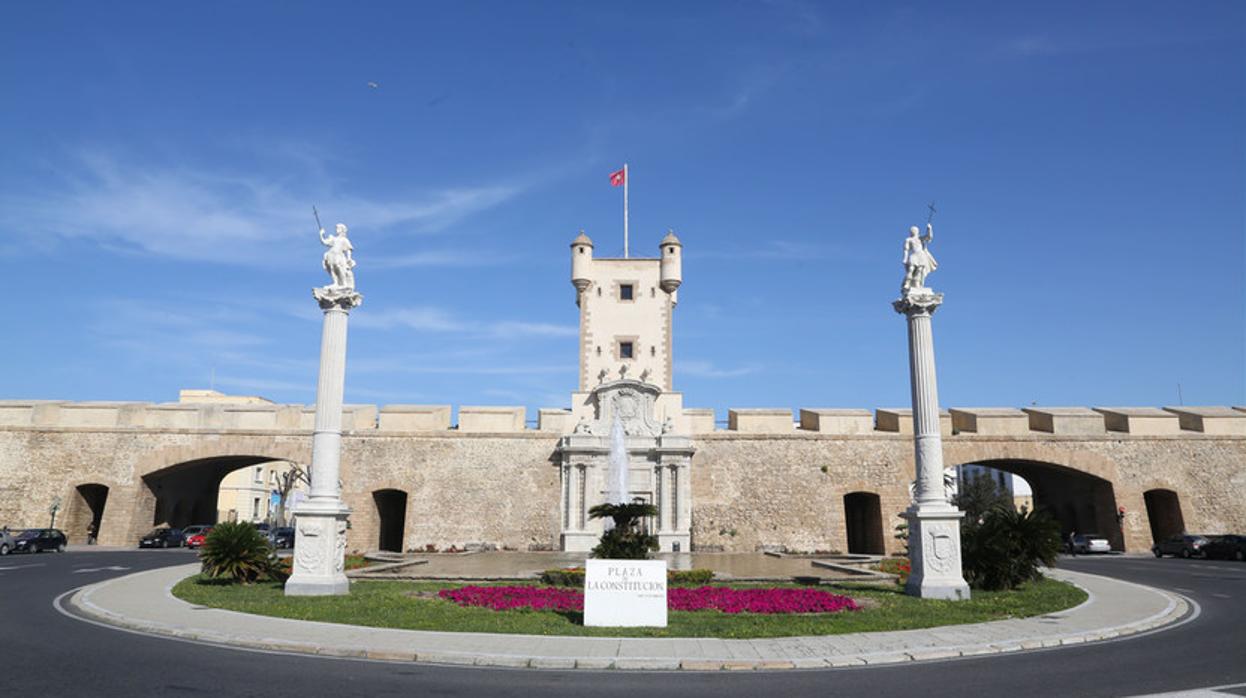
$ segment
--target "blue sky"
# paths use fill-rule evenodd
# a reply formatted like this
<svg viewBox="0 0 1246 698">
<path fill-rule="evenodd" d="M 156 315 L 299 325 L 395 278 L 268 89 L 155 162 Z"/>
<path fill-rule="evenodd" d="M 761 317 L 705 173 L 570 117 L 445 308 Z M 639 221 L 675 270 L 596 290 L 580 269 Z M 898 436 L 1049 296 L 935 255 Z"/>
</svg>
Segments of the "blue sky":
<svg viewBox="0 0 1246 698">
<path fill-rule="evenodd" d="M 1231 404 L 1246 404 L 1246 5 L 1237 2 L 1167 3 L 828 3 L 776 0 L 769 2 L 613 3 L 6 3 L 0 12 L 0 253 L 9 299 L 0 397 L 170 401 L 181 387 L 209 387 L 287 402 L 313 402 L 320 318 L 308 289 L 325 282 L 311 211 L 350 224 L 365 305 L 352 314 L 346 393 L 351 402 L 566 405 L 576 384 L 576 309 L 568 272 L 568 242 L 583 227 L 604 256 L 621 252 L 621 197 L 606 175 L 630 162 L 632 254 L 651 255 L 668 227 L 685 242 L 685 278 L 675 322 L 675 383 L 690 407 L 731 407 L 888 407 L 908 404 L 905 327 L 888 304 L 898 293 L 902 237 L 935 199 L 937 271 L 928 282 L 947 296 L 934 321 L 941 399 L 944 406 L 1176 404 Z"/>
</svg>

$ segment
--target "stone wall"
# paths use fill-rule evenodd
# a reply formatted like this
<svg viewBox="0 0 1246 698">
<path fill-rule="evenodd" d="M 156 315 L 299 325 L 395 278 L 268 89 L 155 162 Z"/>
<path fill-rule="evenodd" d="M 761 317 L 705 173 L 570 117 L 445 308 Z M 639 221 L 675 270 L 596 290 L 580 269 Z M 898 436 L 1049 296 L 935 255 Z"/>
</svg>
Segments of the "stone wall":
<svg viewBox="0 0 1246 698">
<path fill-rule="evenodd" d="M 77 486 L 96 483 L 109 488 L 99 543 L 131 546 L 154 521 L 156 496 L 151 483 L 175 486 L 182 474 L 200 473 L 199 482 L 219 477 L 221 469 L 266 459 L 310 461 L 310 426 L 304 406 L 187 407 L 122 403 L 0 403 L 0 523 L 15 527 L 47 526 L 52 498 L 63 499 L 58 525 L 82 527 L 84 502 L 76 494 Z M 448 412 L 435 405 L 424 410 L 433 417 L 416 419 L 401 407 L 349 406 L 342 462 L 343 497 L 352 508 L 351 549 L 376 548 L 380 524 L 372 493 L 391 488 L 408 494 L 403 547 L 487 545 L 524 550 L 556 546 L 558 531 L 559 473 L 553 459 L 559 431 L 525 429 L 507 422 L 508 431 L 473 433 L 448 427 Z M 1143 493 L 1161 488 L 1177 493 L 1187 530 L 1210 533 L 1246 531 L 1246 435 L 1239 434 L 1234 411 L 1206 412 L 1200 421 L 1147 413 L 1146 420 L 1171 420 L 1177 431 L 1138 428 L 1138 415 L 1116 411 L 1129 431 L 1109 430 L 1082 410 L 1047 419 L 985 410 L 958 410 L 960 431 L 945 436 L 945 464 L 988 463 L 1068 491 L 1045 493 L 1060 505 L 1087 506 L 1082 484 L 1111 483 L 1107 501 L 1098 486 L 1095 525 L 1115 524 L 1112 508 L 1122 505 L 1127 512 L 1116 533 L 1127 550 L 1145 550 L 1152 541 Z M 844 496 L 855 491 L 878 495 L 887 549 L 897 550 L 892 531 L 908 501 L 908 485 L 913 476 L 912 442 L 900 418 L 879 429 L 864 434 L 861 415 L 821 409 L 802 418 L 803 429 L 784 419 L 770 419 L 772 433 L 724 430 L 694 434 L 692 539 L 695 548 L 747 551 L 769 548 L 796 550 L 847 550 Z M 1230 425 L 1217 431 L 1205 426 L 1214 418 Z M 73 541 L 81 541 L 86 531 L 66 530 Z"/>
</svg>

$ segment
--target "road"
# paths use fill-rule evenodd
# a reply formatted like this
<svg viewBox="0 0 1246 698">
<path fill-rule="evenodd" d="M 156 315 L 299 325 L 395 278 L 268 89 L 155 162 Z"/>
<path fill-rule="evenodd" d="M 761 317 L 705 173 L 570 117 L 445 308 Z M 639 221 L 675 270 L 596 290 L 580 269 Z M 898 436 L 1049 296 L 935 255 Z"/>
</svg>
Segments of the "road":
<svg viewBox="0 0 1246 698">
<path fill-rule="evenodd" d="M 898 695 L 947 696 L 985 695 L 1034 696 L 1130 696 L 1246 682 L 1246 563 L 1130 557 L 1062 559 L 1061 566 L 1174 590 L 1197 602 L 1202 612 L 1184 625 L 1145 636 L 1065 648 L 978 658 L 877 667 L 736 674 L 572 672 L 463 668 L 336 659 L 244 651 L 135 634 L 66 617 L 52 603 L 63 592 L 110 577 L 193 560 L 193 552 L 161 551 L 46 553 L 0 557 L 0 652 L 5 668 L 0 677 L 0 696 L 174 696 L 189 695 L 285 697 L 331 696 L 594 696 L 677 695 L 687 697 L 758 696 Z"/>
</svg>

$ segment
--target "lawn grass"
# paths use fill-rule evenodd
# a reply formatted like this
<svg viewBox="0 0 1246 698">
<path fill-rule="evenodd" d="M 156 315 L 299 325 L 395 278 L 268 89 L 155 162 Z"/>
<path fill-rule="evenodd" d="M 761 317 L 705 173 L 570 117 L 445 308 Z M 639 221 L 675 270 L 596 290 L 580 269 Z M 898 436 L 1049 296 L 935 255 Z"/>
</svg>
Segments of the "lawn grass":
<svg viewBox="0 0 1246 698">
<path fill-rule="evenodd" d="M 591 628 L 581 625 L 581 614 L 526 610 L 494 611 L 482 608 L 466 608 L 438 598 L 419 597 L 411 594 L 464 585 L 439 582 L 354 581 L 349 595 L 325 597 L 285 597 L 278 583 L 262 583 L 248 586 L 203 582 L 195 575 L 174 586 L 174 595 L 190 603 L 268 616 L 378 627 L 423 630 L 583 636 L 754 638 L 901 630 L 1025 617 L 1067 609 L 1084 601 L 1087 595 L 1075 586 L 1045 578 L 1012 592 L 974 591 L 970 601 L 921 600 L 904 595 L 898 587 L 852 588 L 827 588 L 835 593 L 849 595 L 867 608 L 859 611 L 828 614 L 792 615 L 726 614 L 715 611 L 683 612 L 671 611 L 667 628 Z"/>
</svg>

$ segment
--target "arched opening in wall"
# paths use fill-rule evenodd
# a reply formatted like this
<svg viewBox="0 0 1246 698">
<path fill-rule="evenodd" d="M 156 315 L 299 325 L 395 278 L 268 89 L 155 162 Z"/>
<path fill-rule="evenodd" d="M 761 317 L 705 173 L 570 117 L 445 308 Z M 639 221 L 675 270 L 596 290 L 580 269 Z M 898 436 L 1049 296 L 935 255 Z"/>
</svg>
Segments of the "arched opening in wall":
<svg viewBox="0 0 1246 698">
<path fill-rule="evenodd" d="M 262 455 L 236 455 L 201 459 L 175 464 L 143 476 L 139 501 L 144 508 L 136 519 L 137 530 L 130 531 L 135 540 L 152 527 L 185 528 L 192 525 L 211 525 L 223 521 L 246 521 L 265 527 L 283 525 L 291 520 L 290 508 L 308 491 L 305 479 L 288 477 L 292 471 L 306 472 L 304 466 Z M 293 480 L 292 486 L 281 497 L 287 478 Z"/>
<path fill-rule="evenodd" d="M 1032 493 L 1033 509 L 1048 512 L 1059 522 L 1062 537 L 1066 538 L 1072 532 L 1083 534 L 1097 534 L 1107 538 L 1113 550 L 1125 551 L 1123 531 L 1116 516 L 1117 508 L 1112 482 L 1081 470 L 1054 463 L 1016 459 L 986 459 L 971 461 L 959 466 L 957 470 L 962 470 L 967 466 L 978 465 L 1019 476 L 1027 482 Z"/>
<path fill-rule="evenodd" d="M 1171 490 L 1163 489 L 1153 489 L 1144 492 L 1144 499 L 1152 536 L 1154 543 L 1158 543 L 1171 537 L 1185 532 L 1184 521 L 1177 493 Z"/>
<path fill-rule="evenodd" d="M 845 516 L 848 552 L 855 554 L 883 554 L 885 550 L 880 496 L 871 492 L 852 492 L 843 497 Z"/>
<path fill-rule="evenodd" d="M 74 490 L 62 528 L 69 542 L 73 544 L 82 544 L 93 543 L 99 534 L 109 490 L 107 486 L 96 483 L 79 484 Z"/>
<path fill-rule="evenodd" d="M 405 530 L 405 519 L 408 496 L 405 491 L 394 489 L 381 489 L 373 492 L 373 498 L 376 509 L 379 530 L 378 541 L 378 549 L 385 551 L 402 552 Z"/>
</svg>

